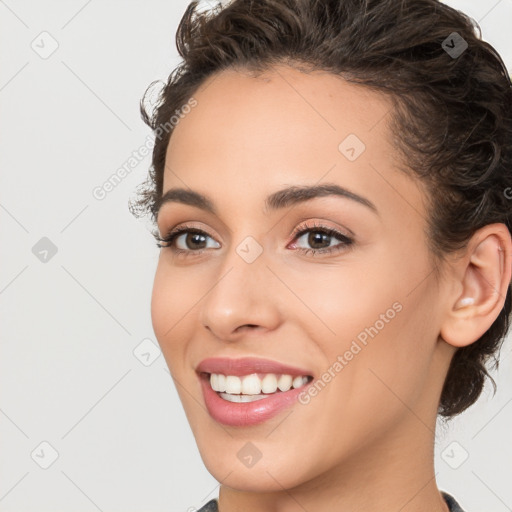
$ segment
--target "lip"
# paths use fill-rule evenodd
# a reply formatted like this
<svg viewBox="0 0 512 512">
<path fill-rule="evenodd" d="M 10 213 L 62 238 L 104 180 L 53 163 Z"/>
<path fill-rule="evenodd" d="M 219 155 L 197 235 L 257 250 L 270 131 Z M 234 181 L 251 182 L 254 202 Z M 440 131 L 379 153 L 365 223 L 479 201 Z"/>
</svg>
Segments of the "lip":
<svg viewBox="0 0 512 512">
<path fill-rule="evenodd" d="M 312 376 L 311 371 L 264 359 L 250 358 L 231 359 L 227 358 L 210 358 L 204 360 L 197 366 L 196 371 L 198 372 L 206 407 L 210 415 L 215 421 L 228 426 L 246 427 L 263 423 L 291 406 L 297 401 L 298 395 L 310 385 L 314 379 L 300 388 L 293 388 L 285 392 L 277 392 L 264 399 L 244 403 L 230 402 L 223 399 L 210 387 L 209 374 L 214 373 L 240 376 L 255 373 L 265 373 L 288 374 L 293 376 Z"/>
<path fill-rule="evenodd" d="M 293 377 L 303 375 L 312 375 L 312 371 L 302 368 L 294 367 L 271 360 L 258 358 L 247 357 L 238 359 L 228 358 L 208 358 L 200 362 L 196 369 L 197 373 L 214 373 L 237 376 L 248 375 L 254 373 L 265 373 L 288 374 Z"/>
</svg>

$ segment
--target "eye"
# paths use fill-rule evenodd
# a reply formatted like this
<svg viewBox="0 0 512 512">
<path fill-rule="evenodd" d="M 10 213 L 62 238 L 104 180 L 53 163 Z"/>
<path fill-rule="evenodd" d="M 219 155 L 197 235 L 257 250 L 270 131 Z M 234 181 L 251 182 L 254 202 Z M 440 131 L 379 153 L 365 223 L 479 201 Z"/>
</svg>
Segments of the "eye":
<svg viewBox="0 0 512 512">
<path fill-rule="evenodd" d="M 187 225 L 183 225 L 178 228 L 171 230 L 168 234 L 161 238 L 158 234 L 154 234 L 157 241 L 156 245 L 160 248 L 164 248 L 168 247 L 175 253 L 183 255 L 187 255 L 191 253 L 198 254 L 202 253 L 205 248 L 212 248 L 212 245 L 208 245 L 207 239 L 214 240 L 204 231 Z M 214 243 L 218 245 L 213 245 L 213 248 L 219 248 L 221 245 L 216 242 Z M 180 249 L 179 245 L 183 246 Z"/>
<path fill-rule="evenodd" d="M 301 246 L 297 247 L 299 251 L 305 254 L 329 253 L 341 251 L 351 246 L 355 242 L 352 238 L 344 234 L 333 228 L 321 225 L 313 224 L 312 226 L 307 224 L 300 227 L 294 235 L 294 239 L 300 240 L 303 239 L 303 244 L 309 244 L 311 248 Z M 338 239 L 340 243 L 332 245 L 333 239 Z M 295 242 L 293 245 L 297 245 Z"/>
<path fill-rule="evenodd" d="M 354 239 L 346 235 L 333 228 L 316 224 L 310 225 L 304 224 L 293 234 L 293 240 L 299 241 L 303 239 L 301 244 L 297 248 L 297 242 L 291 245 L 303 254 L 331 253 L 340 251 L 346 249 L 354 243 Z M 154 234 L 158 248 L 168 248 L 176 254 L 181 256 L 198 255 L 202 254 L 205 249 L 214 248 L 219 248 L 220 246 L 208 233 L 192 226 L 183 225 L 178 228 L 170 230 L 168 234 L 161 238 L 157 233 Z M 333 245 L 331 244 L 336 238 L 339 242 Z M 213 240 L 212 244 L 208 245 L 208 239 Z M 302 244 L 308 244 L 312 247 L 303 247 Z"/>
</svg>

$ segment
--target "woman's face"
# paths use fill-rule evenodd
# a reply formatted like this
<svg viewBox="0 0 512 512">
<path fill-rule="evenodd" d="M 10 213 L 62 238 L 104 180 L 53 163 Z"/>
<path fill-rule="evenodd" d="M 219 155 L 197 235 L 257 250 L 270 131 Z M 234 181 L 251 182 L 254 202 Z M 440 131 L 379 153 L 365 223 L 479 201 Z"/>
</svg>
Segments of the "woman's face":
<svg viewBox="0 0 512 512">
<path fill-rule="evenodd" d="M 206 467 L 220 481 L 237 489 L 261 491 L 294 487 L 324 477 L 332 471 L 350 471 L 358 463 L 417 449 L 419 454 L 432 435 L 438 400 L 450 356 L 448 345 L 439 339 L 443 286 L 436 282 L 425 236 L 426 218 L 423 191 L 412 178 L 397 170 L 396 152 L 389 142 L 390 103 L 375 93 L 325 73 L 306 74 L 283 66 L 258 78 L 227 70 L 208 80 L 194 96 L 197 103 L 178 123 L 169 143 L 162 191 L 179 189 L 207 196 L 212 212 L 182 195 L 163 203 L 157 216 L 160 235 L 185 226 L 203 232 L 182 234 L 160 252 L 151 305 L 154 330 L 174 380 Z M 274 196 L 277 192 L 294 186 L 296 190 L 327 185 L 341 194 Z M 262 384 L 268 397 L 244 403 L 234 402 L 244 376 L 257 373 L 246 382 L 245 391 L 255 393 Z M 208 373 L 223 374 L 214 386 L 229 381 L 228 396 L 221 397 L 209 385 Z M 310 377 L 304 386 L 272 393 L 276 382 L 287 389 L 291 379 L 287 375 L 299 386 L 301 375 Z M 241 358 L 265 359 L 262 363 L 235 364 Z M 200 362 L 218 357 L 217 367 Z"/>
</svg>

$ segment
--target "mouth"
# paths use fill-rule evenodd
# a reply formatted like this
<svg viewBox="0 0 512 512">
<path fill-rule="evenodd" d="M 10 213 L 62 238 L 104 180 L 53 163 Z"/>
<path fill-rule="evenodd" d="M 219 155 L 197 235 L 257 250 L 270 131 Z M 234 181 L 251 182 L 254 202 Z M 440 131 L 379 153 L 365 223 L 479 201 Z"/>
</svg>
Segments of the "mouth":
<svg viewBox="0 0 512 512">
<path fill-rule="evenodd" d="M 213 358 L 201 362 L 196 369 L 200 379 L 207 410 L 213 419 L 223 424 L 233 426 L 246 426 L 258 424 L 267 420 L 294 404 L 298 396 L 313 380 L 313 376 L 310 371 L 267 360 L 250 358 L 237 359 Z"/>
</svg>

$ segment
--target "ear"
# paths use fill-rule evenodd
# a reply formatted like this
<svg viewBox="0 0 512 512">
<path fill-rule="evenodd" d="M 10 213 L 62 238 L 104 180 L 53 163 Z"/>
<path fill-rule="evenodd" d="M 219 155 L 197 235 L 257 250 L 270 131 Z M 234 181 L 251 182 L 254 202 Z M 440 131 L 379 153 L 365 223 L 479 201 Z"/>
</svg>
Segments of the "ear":
<svg viewBox="0 0 512 512">
<path fill-rule="evenodd" d="M 453 292 L 449 294 L 448 307 L 442 323 L 440 335 L 444 341 L 456 347 L 467 346 L 480 338 L 490 327 L 498 316 L 503 307 L 508 289 L 510 285 L 512 272 L 512 245 L 510 233 L 506 225 L 499 223 L 484 226 L 476 232 L 469 241 L 462 257 L 454 264 L 452 276 L 454 280 Z"/>
</svg>

